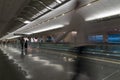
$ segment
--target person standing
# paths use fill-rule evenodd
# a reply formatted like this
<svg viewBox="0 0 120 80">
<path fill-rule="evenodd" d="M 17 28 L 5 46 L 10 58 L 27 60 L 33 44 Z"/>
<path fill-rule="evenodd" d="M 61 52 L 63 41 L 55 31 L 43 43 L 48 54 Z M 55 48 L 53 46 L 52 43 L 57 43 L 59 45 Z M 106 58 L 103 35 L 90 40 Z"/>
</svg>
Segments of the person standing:
<svg viewBox="0 0 120 80">
<path fill-rule="evenodd" d="M 24 40 L 22 36 L 20 39 L 19 37 L 21 48 L 21 58 L 24 58 L 24 54 L 23 50 L 24 46 Z"/>
<path fill-rule="evenodd" d="M 27 51 L 28 45 L 28 41 L 26 40 L 24 45 L 25 49 L 25 53 L 27 56 Z"/>
<path fill-rule="evenodd" d="M 23 51 L 24 44 L 24 40 L 22 36 L 20 39 L 21 51 Z"/>
</svg>

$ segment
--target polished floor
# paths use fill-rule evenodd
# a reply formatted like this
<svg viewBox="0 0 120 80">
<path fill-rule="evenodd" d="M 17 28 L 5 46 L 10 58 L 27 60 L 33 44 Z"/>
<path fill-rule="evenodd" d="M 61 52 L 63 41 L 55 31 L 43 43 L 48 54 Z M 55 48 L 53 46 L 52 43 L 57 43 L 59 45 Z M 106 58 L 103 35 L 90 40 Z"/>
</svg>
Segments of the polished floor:
<svg viewBox="0 0 120 80">
<path fill-rule="evenodd" d="M 29 47 L 27 52 L 26 54 L 24 49 L 23 52 L 23 54 L 21 54 L 22 52 L 20 48 L 11 46 L 5 46 L 1 45 L 0 48 L 2 52 L 1 53 L 8 57 L 8 58 L 10 61 L 10 63 L 14 63 L 11 65 L 17 65 L 18 72 L 20 72 L 25 76 L 26 80 L 30 79 L 31 80 L 120 80 L 120 61 L 118 60 L 113 60 L 107 59 L 103 57 L 102 58 L 94 56 L 90 56 L 80 55 L 78 56 L 77 54 L 73 53 L 58 51 L 48 50 L 44 49 L 34 48 Z M 3 80 L 7 80 L 9 79 L 5 79 Z M 1 71 L 0 74 L 2 74 Z M 14 75 L 17 76 L 17 75 L 18 74 Z M 9 74 L 11 73 L 6 73 Z M 1 80 L 2 80 L 2 78 L 0 79 Z M 12 78 L 11 80 L 13 80 Z M 17 80 L 19 80 L 18 78 Z M 11 62 L 12 61 L 14 62 Z"/>
</svg>

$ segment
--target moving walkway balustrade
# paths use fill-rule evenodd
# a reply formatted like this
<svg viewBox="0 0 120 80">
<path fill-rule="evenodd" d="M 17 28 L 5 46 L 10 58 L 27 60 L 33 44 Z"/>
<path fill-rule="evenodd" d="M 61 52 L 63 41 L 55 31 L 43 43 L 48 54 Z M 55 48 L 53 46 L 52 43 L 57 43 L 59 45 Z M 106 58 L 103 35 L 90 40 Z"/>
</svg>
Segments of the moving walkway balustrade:
<svg viewBox="0 0 120 80">
<path fill-rule="evenodd" d="M 104 45 L 102 44 L 98 44 L 96 45 L 92 45 L 84 46 L 84 50 L 83 48 L 82 53 L 86 53 L 93 54 L 102 55 L 106 56 L 105 55 L 107 56 L 120 57 L 120 45 L 108 44 Z"/>
</svg>

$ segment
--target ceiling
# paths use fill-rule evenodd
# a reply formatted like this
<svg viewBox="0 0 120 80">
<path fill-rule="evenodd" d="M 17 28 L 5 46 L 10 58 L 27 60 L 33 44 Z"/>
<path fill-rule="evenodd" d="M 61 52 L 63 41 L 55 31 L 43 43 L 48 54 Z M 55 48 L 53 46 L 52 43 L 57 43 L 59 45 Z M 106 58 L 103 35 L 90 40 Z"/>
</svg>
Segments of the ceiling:
<svg viewBox="0 0 120 80">
<path fill-rule="evenodd" d="M 9 34 L 7 33 L 11 33 L 11 32 L 16 30 L 17 29 L 21 28 L 21 27 L 26 25 L 27 24 L 23 22 L 28 21 L 32 21 L 38 18 L 39 17 L 40 17 L 55 9 L 68 1 L 70 0 L 0 0 L 0 25 L 1 25 L 0 30 L 0 37 L 4 37 L 2 36 Z"/>
<path fill-rule="evenodd" d="M 120 15 L 120 0 L 99 0 L 94 3 L 92 3 L 87 6 L 83 7 L 79 10 L 82 17 L 83 16 L 84 17 L 86 21 L 94 20 L 97 19 L 101 19 L 105 17 L 110 17 L 116 15 Z"/>
<path fill-rule="evenodd" d="M 17 15 L 18 13 L 19 15 L 19 12 L 25 4 L 26 3 L 29 1 L 25 0 L 0 0 L 0 37 L 4 35 L 8 32 L 9 32 L 9 31 L 12 27 L 13 26 L 8 26 L 11 22 L 11 20 L 15 18 Z"/>
<path fill-rule="evenodd" d="M 54 26 L 59 26 L 59 28 L 61 28 L 67 26 L 71 26 L 71 27 L 75 26 L 79 27 L 80 26 L 84 26 L 87 30 L 88 32 L 89 28 L 93 29 L 92 28 L 96 29 L 94 31 L 100 30 L 101 31 L 106 31 L 110 28 L 114 29 L 114 27 L 120 25 L 119 21 L 120 9 L 120 0 L 32 0 L 31 1 L 26 3 L 27 5 L 21 8 L 23 9 L 15 16 L 17 16 L 16 18 L 12 20 L 11 24 L 8 26 L 15 26 L 14 27 L 12 30 L 11 27 L 10 27 L 11 31 L 9 34 L 1 38 L 2 39 L 13 37 L 15 33 L 20 34 L 31 34 L 44 31 L 47 28 L 51 28 Z M 25 21 L 29 21 L 30 23 L 28 24 L 24 23 Z M 111 22 L 115 24 L 113 24 L 111 26 Z M 16 15 L 14 14 L 12 15 L 14 15 L 13 17 Z M 76 8 L 76 13 L 75 11 Z M 112 19 L 114 18 L 115 20 Z M 79 1 L 79 3 L 77 2 Z M 77 24 L 78 22 L 78 26 Z M 59 2 L 60 1 L 62 2 Z M 17 13 L 17 10 L 16 11 Z M 80 19 L 77 19 L 78 18 Z"/>
</svg>

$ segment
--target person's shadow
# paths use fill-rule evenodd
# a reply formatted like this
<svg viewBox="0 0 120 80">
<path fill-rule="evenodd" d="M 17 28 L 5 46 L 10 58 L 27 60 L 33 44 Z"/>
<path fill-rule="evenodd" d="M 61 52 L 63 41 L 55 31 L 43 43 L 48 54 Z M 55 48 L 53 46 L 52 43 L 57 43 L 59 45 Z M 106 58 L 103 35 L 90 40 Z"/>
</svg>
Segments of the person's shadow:
<svg viewBox="0 0 120 80">
<path fill-rule="evenodd" d="M 25 55 L 27 55 L 27 52 L 28 48 L 27 50 L 28 46 L 28 41 L 26 40 L 24 45 L 25 51 Z"/>
</svg>

